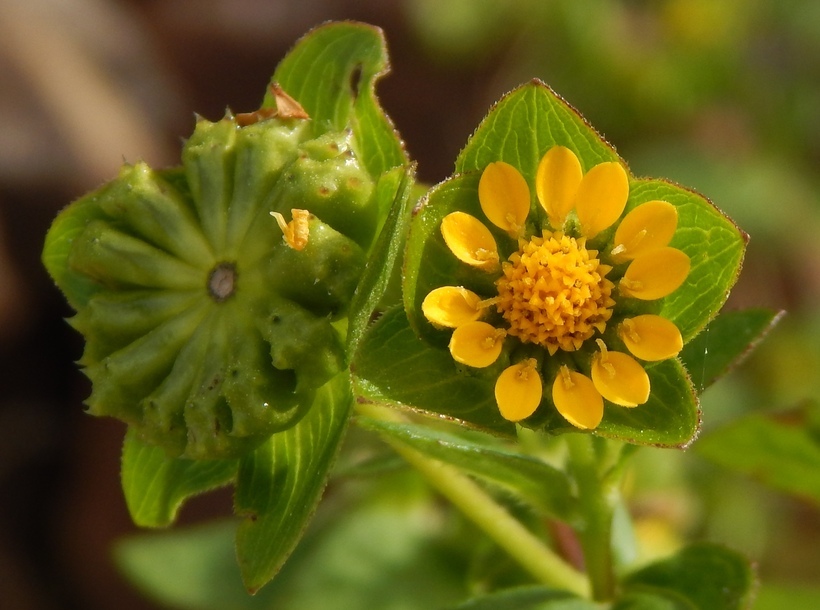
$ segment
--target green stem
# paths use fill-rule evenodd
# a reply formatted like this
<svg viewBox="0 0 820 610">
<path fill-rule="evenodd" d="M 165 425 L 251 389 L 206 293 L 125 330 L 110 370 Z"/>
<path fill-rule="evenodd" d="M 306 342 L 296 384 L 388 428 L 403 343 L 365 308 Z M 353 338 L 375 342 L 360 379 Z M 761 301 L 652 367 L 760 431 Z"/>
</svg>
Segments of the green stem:
<svg viewBox="0 0 820 610">
<path fill-rule="evenodd" d="M 454 467 L 431 458 L 401 442 L 387 438 L 383 439 L 411 465 L 419 471 L 433 487 L 479 527 L 535 578 L 541 583 L 561 588 L 585 597 L 589 597 L 589 588 L 586 578 L 547 546 L 500 505 L 478 485 Z M 403 417 L 394 411 L 370 405 L 357 405 L 357 411 L 369 417 L 389 421 L 404 421 Z"/>
<path fill-rule="evenodd" d="M 583 528 L 580 534 L 587 572 L 590 580 L 593 599 L 600 601 L 612 600 L 615 592 L 615 580 L 613 566 L 612 537 L 612 524 L 614 507 L 617 500 L 617 486 L 602 479 L 603 464 L 593 445 L 594 438 L 586 434 L 575 433 L 566 435 L 570 453 L 571 466 L 578 488 L 579 504 L 583 519 Z"/>
</svg>

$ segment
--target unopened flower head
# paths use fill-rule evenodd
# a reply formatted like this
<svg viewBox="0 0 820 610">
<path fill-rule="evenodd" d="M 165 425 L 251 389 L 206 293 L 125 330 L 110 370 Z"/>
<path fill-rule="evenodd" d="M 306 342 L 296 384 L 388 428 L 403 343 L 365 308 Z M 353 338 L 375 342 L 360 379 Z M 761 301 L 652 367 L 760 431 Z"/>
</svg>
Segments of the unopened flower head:
<svg viewBox="0 0 820 610">
<path fill-rule="evenodd" d="M 536 197 L 548 220 L 541 225 L 531 216 L 531 193 L 527 181 L 517 168 L 501 160 L 485 166 L 479 182 L 478 197 L 483 218 L 457 210 L 444 217 L 439 228 L 448 250 L 461 262 L 492 276 L 494 290 L 482 295 L 458 285 L 439 286 L 427 294 L 422 304 L 423 315 L 434 327 L 453 329 L 448 348 L 454 360 L 469 367 L 484 368 L 494 364 L 506 349 L 511 363 L 500 373 L 495 384 L 495 398 L 502 417 L 517 422 L 532 415 L 547 395 L 556 409 L 570 424 L 582 429 L 595 429 L 603 417 L 605 401 L 627 408 L 647 403 L 651 390 L 645 364 L 675 357 L 683 345 L 681 334 L 674 323 L 654 313 L 653 303 L 673 293 L 685 280 L 691 267 L 688 255 L 669 245 L 677 228 L 677 209 L 670 203 L 658 200 L 641 203 L 624 214 L 629 194 L 628 174 L 619 162 L 601 162 L 584 172 L 577 156 L 568 147 L 554 146 L 543 155 L 535 175 Z M 501 252 L 490 228 L 495 227 L 511 236 L 518 249 Z"/>
</svg>

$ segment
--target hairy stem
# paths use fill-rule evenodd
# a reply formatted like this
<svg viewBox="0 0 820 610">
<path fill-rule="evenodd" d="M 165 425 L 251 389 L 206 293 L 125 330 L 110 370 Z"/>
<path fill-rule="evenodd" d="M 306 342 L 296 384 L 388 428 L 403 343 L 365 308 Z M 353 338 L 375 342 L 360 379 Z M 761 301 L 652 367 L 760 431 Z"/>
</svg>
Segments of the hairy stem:
<svg viewBox="0 0 820 610">
<path fill-rule="evenodd" d="M 566 434 L 570 452 L 570 464 L 578 487 L 579 503 L 583 519 L 583 524 L 580 536 L 587 571 L 590 581 L 593 599 L 600 601 L 612 600 L 615 592 L 615 580 L 613 568 L 612 535 L 612 524 L 614 508 L 617 498 L 617 488 L 615 484 L 604 480 L 604 464 L 594 445 L 595 439 L 585 434 Z"/>
</svg>

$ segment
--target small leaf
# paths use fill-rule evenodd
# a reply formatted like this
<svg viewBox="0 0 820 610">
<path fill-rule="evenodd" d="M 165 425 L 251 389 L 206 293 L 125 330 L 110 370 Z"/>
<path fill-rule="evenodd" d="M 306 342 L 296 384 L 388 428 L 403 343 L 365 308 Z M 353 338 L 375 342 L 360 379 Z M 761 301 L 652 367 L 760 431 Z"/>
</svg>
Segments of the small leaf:
<svg viewBox="0 0 820 610">
<path fill-rule="evenodd" d="M 763 309 L 749 309 L 747 310 L 721 313 L 699 334 L 684 347 L 680 354 L 680 358 L 690 375 L 697 390 L 701 392 L 739 363 L 743 358 L 781 319 L 784 312 L 777 313 Z"/>
<path fill-rule="evenodd" d="M 269 609 L 304 610 L 422 610 L 439 609 L 464 597 L 466 586 L 464 575 L 468 570 L 468 558 L 453 548 L 451 523 L 442 517 L 436 505 L 418 503 L 416 498 L 400 492 L 398 501 L 395 486 L 381 501 L 358 485 L 354 502 L 324 502 L 316 519 L 323 527 L 310 528 L 302 543 L 276 579 L 259 593 L 274 600 Z"/>
<path fill-rule="evenodd" d="M 567 592 L 539 586 L 532 586 L 505 590 L 474 598 L 455 607 L 450 610 L 597 610 L 599 606 L 591 602 L 577 597 Z"/>
<path fill-rule="evenodd" d="M 114 549 L 114 556 L 119 569 L 142 593 L 159 602 L 161 606 L 197 610 L 267 610 L 274 606 L 274 598 L 265 592 L 256 596 L 250 596 L 243 586 L 235 559 L 234 540 L 237 525 L 235 520 L 221 520 L 193 527 L 133 536 L 118 541 Z"/>
<path fill-rule="evenodd" d="M 407 164 L 407 160 L 400 140 L 390 121 L 379 106 L 375 93 L 375 82 L 389 70 L 386 45 L 382 32 L 379 28 L 367 24 L 351 22 L 340 22 L 319 26 L 304 36 L 281 62 L 274 73 L 272 82 L 277 83 L 303 106 L 311 118 L 317 135 L 325 131 L 352 128 L 357 144 L 357 152 L 372 175 L 377 176 L 394 167 Z M 275 99 L 270 91 L 262 104 L 266 107 L 274 107 Z"/>
<path fill-rule="evenodd" d="M 752 476 L 770 486 L 820 504 L 820 406 L 812 403 L 790 412 L 770 414 L 755 414 L 744 417 L 707 435 L 696 444 L 696 449 L 699 454 L 724 467 Z"/>
<path fill-rule="evenodd" d="M 440 518 L 440 507 L 428 502 L 426 495 L 404 491 L 400 502 L 396 501 L 396 481 L 381 480 L 376 486 L 356 484 L 354 493 L 341 493 L 319 507 L 315 520 L 277 578 L 252 597 L 243 586 L 235 558 L 234 539 L 237 523 L 233 520 L 132 536 L 118 542 L 114 550 L 117 563 L 130 581 L 143 593 L 160 602 L 160 606 L 195 610 L 356 610 L 370 608 L 376 610 L 427 610 L 444 607 L 465 596 L 464 576 L 468 565 L 467 553 L 453 546 L 454 532 L 450 521 Z"/>
<path fill-rule="evenodd" d="M 497 439 L 477 434 L 465 438 L 433 429 L 427 426 L 408 423 L 394 423 L 359 417 L 356 421 L 361 426 L 405 443 L 431 457 L 458 467 L 474 476 L 503 488 L 551 515 L 567 522 L 571 517 L 574 501 L 568 479 L 564 473 L 544 462 L 517 452 L 513 448 L 500 444 Z"/>
<path fill-rule="evenodd" d="M 135 524 L 145 527 L 165 527 L 173 522 L 183 502 L 190 497 L 231 483 L 236 475 L 238 460 L 195 460 L 168 457 L 161 448 L 141 442 L 133 429 L 129 429 L 125 438 L 122 457 L 122 485 L 129 512 Z"/>
<path fill-rule="evenodd" d="M 494 380 L 459 371 L 448 351 L 434 349 L 416 337 L 402 309 L 393 307 L 368 329 L 355 355 L 351 366 L 354 376 L 355 391 L 360 400 L 442 414 L 499 434 L 514 435 L 514 425 L 501 418 L 495 403 L 493 392 Z"/>
<path fill-rule="evenodd" d="M 749 561 L 740 554 L 716 544 L 700 543 L 685 548 L 672 557 L 652 564 L 629 575 L 623 581 L 624 592 L 629 595 L 641 593 L 668 595 L 672 600 L 679 598 L 686 599 L 694 610 L 745 610 L 750 608 L 755 578 Z M 654 610 L 655 606 L 637 606 L 643 608 Z M 657 606 L 666 610 L 676 606 Z"/>
<path fill-rule="evenodd" d="M 248 590 L 253 593 L 274 577 L 296 545 L 313 513 L 326 483 L 328 472 L 337 453 L 351 405 L 351 395 L 347 373 L 340 373 L 317 391 L 316 399 L 305 417 L 294 427 L 274 435 L 258 449 L 241 459 L 236 486 L 235 513 L 245 517 L 237 533 L 237 553 L 243 580 Z"/>
</svg>

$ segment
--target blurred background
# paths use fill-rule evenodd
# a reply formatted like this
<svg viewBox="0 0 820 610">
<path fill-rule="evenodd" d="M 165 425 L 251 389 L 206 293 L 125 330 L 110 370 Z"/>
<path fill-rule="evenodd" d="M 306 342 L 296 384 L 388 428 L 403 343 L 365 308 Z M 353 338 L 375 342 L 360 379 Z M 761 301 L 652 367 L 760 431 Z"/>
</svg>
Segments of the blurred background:
<svg viewBox="0 0 820 610">
<path fill-rule="evenodd" d="M 456 155 L 491 104 L 512 87 L 538 76 L 581 112 L 618 150 L 636 175 L 663 176 L 706 194 L 752 236 L 743 273 L 727 308 L 759 306 L 788 310 L 787 316 L 753 356 L 703 397 L 705 432 L 747 412 L 791 409 L 820 398 L 820 24 L 820 2 L 809 0 L 259 0 L 0 0 L 0 607 L 16 610 L 79 609 L 147 609 L 165 607 L 135 589 L 116 567 L 111 550 L 118 539 L 134 535 L 119 488 L 118 469 L 123 426 L 83 415 L 82 402 L 90 390 L 74 363 L 83 350 L 80 338 L 63 320 L 72 314 L 38 261 L 45 233 L 57 212 L 69 202 L 116 175 L 121 162 L 141 159 L 158 168 L 178 163 L 181 141 L 192 131 L 195 112 L 215 121 L 228 107 L 237 112 L 257 109 L 275 64 L 307 29 L 326 20 L 355 19 L 378 25 L 386 31 L 393 72 L 379 84 L 380 100 L 402 135 L 423 181 L 435 183 L 450 175 Z M 695 451 L 643 452 L 630 483 L 631 507 L 645 548 L 664 553 L 687 539 L 722 540 L 758 561 L 763 581 L 802 586 L 820 581 L 820 515 L 815 503 L 775 491 L 706 463 Z M 183 511 L 182 522 L 191 523 L 231 513 L 230 493 L 221 491 L 195 500 Z M 467 586 L 460 582 L 441 593 L 458 599 Z"/>
</svg>

